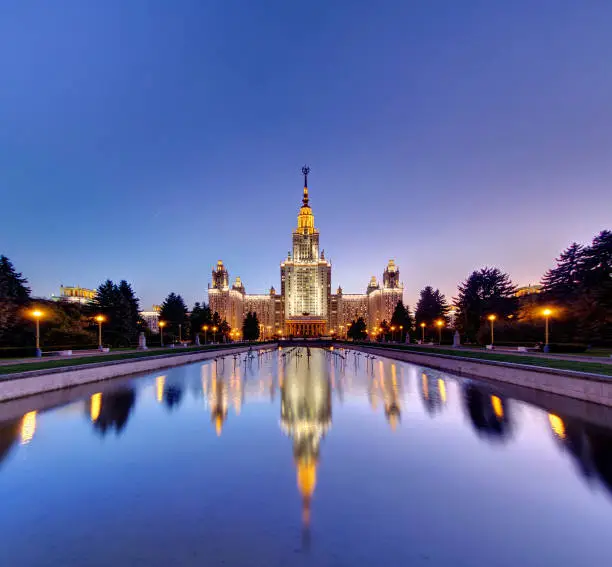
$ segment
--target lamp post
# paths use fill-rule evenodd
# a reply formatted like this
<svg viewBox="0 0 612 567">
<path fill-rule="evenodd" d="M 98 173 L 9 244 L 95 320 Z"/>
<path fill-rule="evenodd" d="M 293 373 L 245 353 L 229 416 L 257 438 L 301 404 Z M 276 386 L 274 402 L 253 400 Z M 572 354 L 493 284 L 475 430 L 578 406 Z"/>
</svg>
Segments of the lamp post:
<svg viewBox="0 0 612 567">
<path fill-rule="evenodd" d="M 394 335 L 396 327 L 395 326 L 391 326 L 390 328 L 392 337 L 392 342 L 396 341 L 395 340 L 395 335 Z"/>
<path fill-rule="evenodd" d="M 425 336 L 425 329 L 426 325 L 423 321 L 422 323 L 421 321 L 420 326 L 422 330 L 422 344 L 424 344 Z"/>
<path fill-rule="evenodd" d="M 43 312 L 37 309 L 32 312 L 32 316 L 35 320 L 36 324 L 36 350 L 35 357 L 42 357 L 42 352 L 40 348 L 40 327 L 39 325 L 40 319 L 43 315 Z"/>
<path fill-rule="evenodd" d="M 399 336 L 400 341 L 403 341 L 403 325 L 401 325 L 399 326 L 400 338 Z"/>
<path fill-rule="evenodd" d="M 179 336 L 179 343 L 182 343 L 182 325 L 180 324 L 178 324 Z"/>
<path fill-rule="evenodd" d="M 438 327 L 439 341 L 439 345 L 441 345 L 441 336 L 442 328 L 444 324 L 442 320 L 438 320 L 437 322 L 436 320 L 436 326 Z"/>
<path fill-rule="evenodd" d="M 101 353 L 103 349 L 102 340 L 102 324 L 105 320 L 105 317 L 100 314 L 95 317 L 95 319 L 98 324 L 98 349 Z"/>
<path fill-rule="evenodd" d="M 552 313 L 552 309 L 547 308 L 542 311 L 545 318 L 545 339 L 544 352 L 549 352 L 549 319 Z"/>
<path fill-rule="evenodd" d="M 203 325 L 202 330 L 204 331 L 205 337 L 205 344 L 207 341 L 207 337 L 208 325 Z"/>
<path fill-rule="evenodd" d="M 213 342 L 216 342 L 216 335 L 218 328 L 217 326 L 213 326 L 212 328 L 213 334 Z"/>
<path fill-rule="evenodd" d="M 339 325 L 340 330 L 340 334 L 341 338 L 347 339 L 346 338 L 346 336 L 345 336 L 343 331 L 344 327 L 344 325 Z"/>
<path fill-rule="evenodd" d="M 159 321 L 158 326 L 159 324 L 160 332 L 160 346 L 162 347 L 164 346 L 163 339 L 163 328 L 165 327 L 166 323 L 165 321 Z"/>
<path fill-rule="evenodd" d="M 496 319 L 496 315 L 491 313 L 488 317 L 490 324 L 491 341 L 491 345 L 495 344 L 494 343 L 494 323 Z"/>
</svg>

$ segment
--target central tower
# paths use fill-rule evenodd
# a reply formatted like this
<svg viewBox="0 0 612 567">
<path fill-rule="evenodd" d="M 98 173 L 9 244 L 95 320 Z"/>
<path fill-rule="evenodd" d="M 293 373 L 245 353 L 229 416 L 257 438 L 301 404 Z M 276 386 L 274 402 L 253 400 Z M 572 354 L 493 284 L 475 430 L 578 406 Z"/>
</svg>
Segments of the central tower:
<svg viewBox="0 0 612 567">
<path fill-rule="evenodd" d="M 297 336 L 318 336 L 326 333 L 329 325 L 329 319 L 331 288 L 331 265 L 319 250 L 319 233 L 314 224 L 314 216 L 309 201 L 308 178 L 311 169 L 305 165 L 302 169 L 304 180 L 302 205 L 298 214 L 297 227 L 292 236 L 292 250 L 281 264 L 281 292 L 284 304 L 285 324 L 285 334 Z"/>
</svg>

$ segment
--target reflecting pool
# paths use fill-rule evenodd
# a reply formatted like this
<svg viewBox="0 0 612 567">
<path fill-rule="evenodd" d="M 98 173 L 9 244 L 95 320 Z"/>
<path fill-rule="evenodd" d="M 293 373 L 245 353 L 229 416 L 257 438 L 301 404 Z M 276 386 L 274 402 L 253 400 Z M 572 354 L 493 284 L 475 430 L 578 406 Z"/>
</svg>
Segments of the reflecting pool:
<svg viewBox="0 0 612 567">
<path fill-rule="evenodd" d="M 154 374 L 93 385 L 0 404 L 0 566 L 273 566 L 296 565 L 329 566 L 611 566 L 609 539 L 612 527 L 612 412 L 607 408 L 530 390 L 454 377 L 442 372 L 344 350 L 287 348 L 178 367 Z"/>
</svg>

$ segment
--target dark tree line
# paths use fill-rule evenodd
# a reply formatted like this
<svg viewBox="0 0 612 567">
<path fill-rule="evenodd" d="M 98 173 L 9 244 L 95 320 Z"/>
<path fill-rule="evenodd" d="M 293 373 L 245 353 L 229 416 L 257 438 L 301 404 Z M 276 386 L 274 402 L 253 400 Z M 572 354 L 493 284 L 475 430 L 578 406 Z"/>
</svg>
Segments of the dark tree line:
<svg viewBox="0 0 612 567">
<path fill-rule="evenodd" d="M 257 314 L 256 312 L 248 312 L 245 317 L 243 323 L 242 331 L 244 339 L 250 341 L 255 341 L 259 339 L 260 335 L 260 326 Z"/>
</svg>

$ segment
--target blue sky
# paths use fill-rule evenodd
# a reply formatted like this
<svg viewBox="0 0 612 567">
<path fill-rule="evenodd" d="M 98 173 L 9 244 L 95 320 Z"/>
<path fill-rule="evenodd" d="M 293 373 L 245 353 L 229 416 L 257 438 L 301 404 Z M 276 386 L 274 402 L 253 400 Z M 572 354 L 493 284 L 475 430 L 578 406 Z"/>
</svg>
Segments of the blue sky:
<svg viewBox="0 0 612 567">
<path fill-rule="evenodd" d="M 57 294 L 60 283 L 94 287 L 106 278 L 131 280 L 145 308 L 174 290 L 191 302 L 205 299 L 212 265 L 220 258 L 252 293 L 279 285 L 279 262 L 287 253 L 301 197 L 300 166 L 310 164 L 311 201 L 325 254 L 333 261 L 333 284 L 349 292 L 363 292 L 371 274 L 380 275 L 389 257 L 398 261 L 410 305 L 428 283 L 452 297 L 460 280 L 482 265 L 495 265 L 510 273 L 517 285 L 536 281 L 570 241 L 589 241 L 597 231 L 611 227 L 612 212 L 612 3 L 605 1 L 328 1 L 178 1 L 28 2 L 5 0 L 0 5 L 0 248 L 28 278 L 36 295 Z"/>
</svg>

